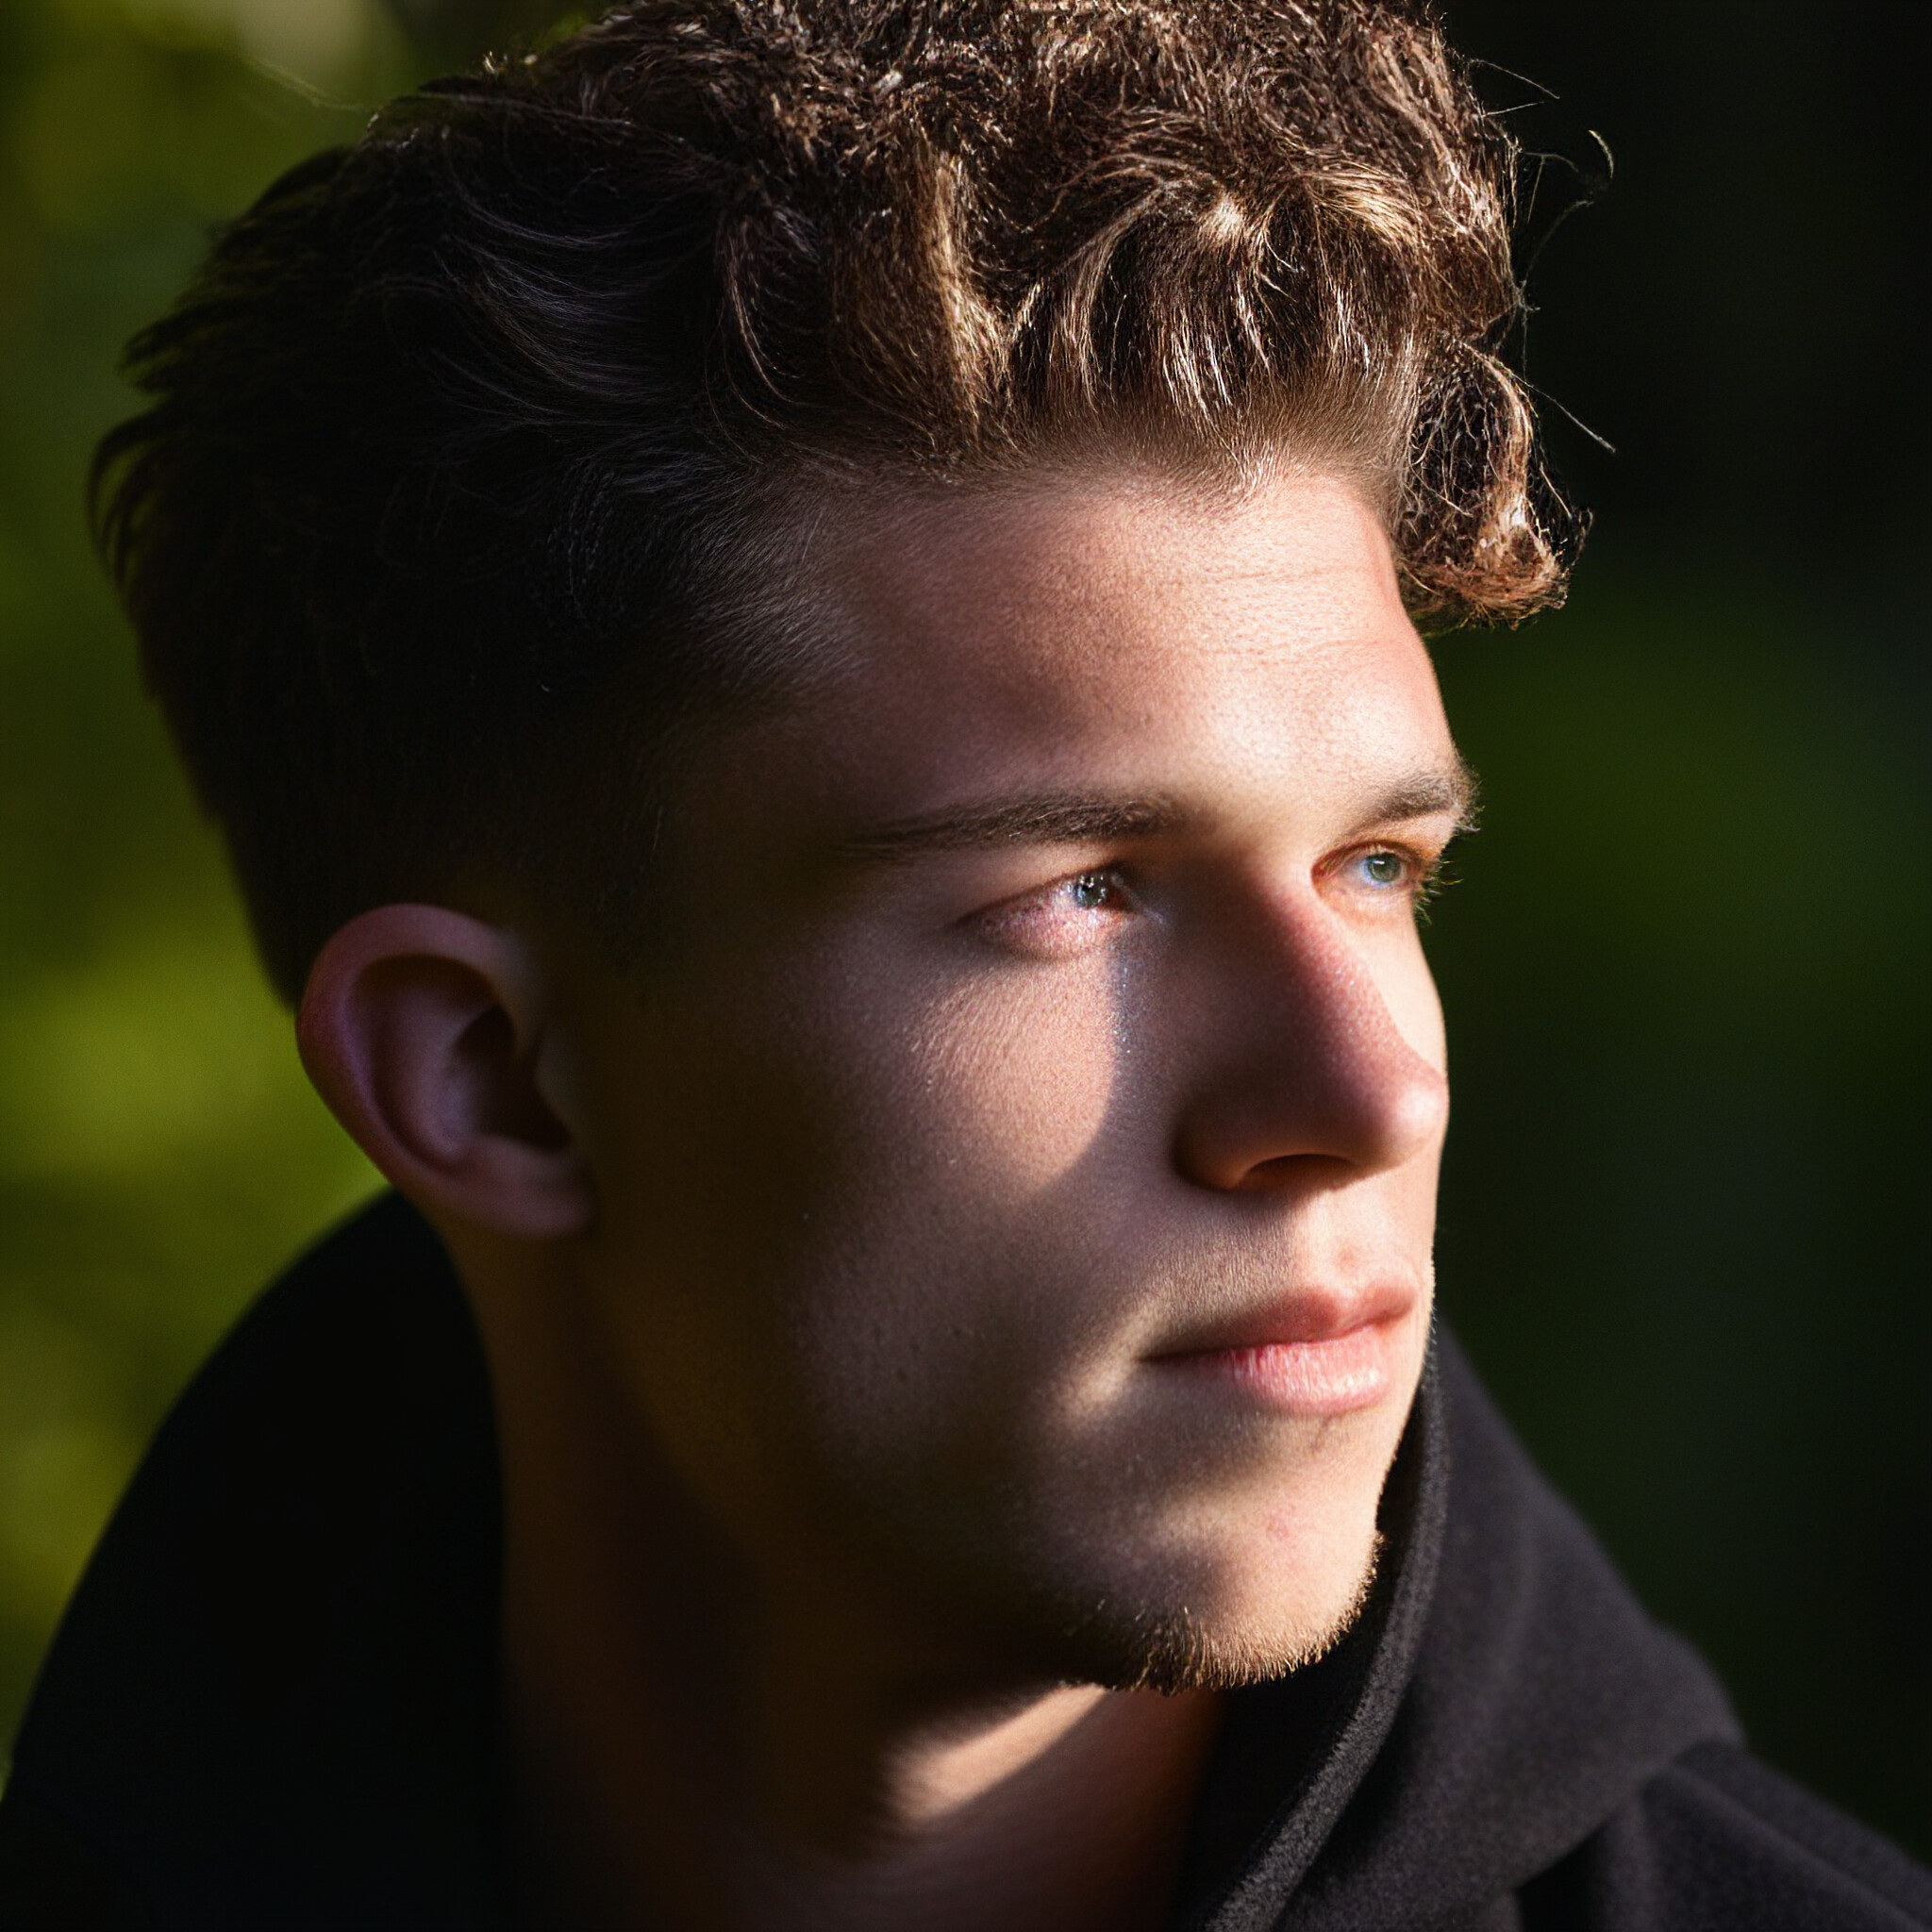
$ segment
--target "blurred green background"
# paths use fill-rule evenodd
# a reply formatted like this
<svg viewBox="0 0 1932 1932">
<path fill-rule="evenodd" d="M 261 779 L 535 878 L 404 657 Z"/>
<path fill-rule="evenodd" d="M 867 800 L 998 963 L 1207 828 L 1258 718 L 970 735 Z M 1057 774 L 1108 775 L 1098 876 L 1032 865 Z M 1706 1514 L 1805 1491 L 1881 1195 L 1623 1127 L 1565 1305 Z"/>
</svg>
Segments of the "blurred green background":
<svg viewBox="0 0 1932 1932">
<path fill-rule="evenodd" d="M 1532 376 L 1620 454 L 1550 412 L 1558 463 L 1599 523 L 1571 608 L 1515 633 L 1452 637 L 1438 651 L 1458 731 L 1486 781 L 1489 821 L 1430 929 L 1456 1041 L 1457 1093 L 1441 1245 L 1444 1303 L 1538 1453 L 1597 1524 L 1654 1606 L 1718 1660 L 1763 1752 L 1932 1856 L 1932 1329 L 1924 1241 L 1931 694 L 1916 577 L 1926 500 L 1911 75 L 1924 71 L 1925 8 L 1630 0 L 1616 8 L 1463 0 L 1450 14 L 1543 166 L 1528 225 L 1539 306 L 1524 345 Z M 176 290 L 211 225 L 406 82 L 543 19 L 442 0 L 0 0 L 0 1736 L 9 1732 L 53 1621 L 144 1438 L 211 1341 L 277 1262 L 375 1183 L 300 1080 L 284 1019 L 259 986 L 213 843 L 183 793 L 84 537 L 79 504 L 90 442 L 128 403 L 113 374 L 119 345 Z M 1586 210 L 1605 170 L 1594 129 L 1617 156 L 1616 187 Z"/>
</svg>

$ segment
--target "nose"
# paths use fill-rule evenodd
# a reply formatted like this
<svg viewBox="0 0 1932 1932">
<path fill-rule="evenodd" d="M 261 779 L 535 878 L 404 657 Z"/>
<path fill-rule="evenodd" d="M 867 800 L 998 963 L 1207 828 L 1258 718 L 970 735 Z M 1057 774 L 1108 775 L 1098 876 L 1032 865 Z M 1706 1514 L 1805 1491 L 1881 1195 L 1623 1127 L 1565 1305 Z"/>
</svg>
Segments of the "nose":
<svg viewBox="0 0 1932 1932">
<path fill-rule="evenodd" d="M 1311 895 L 1256 908 L 1218 943 L 1190 998 L 1189 1064 L 1174 1148 L 1175 1165 L 1190 1181 L 1219 1190 L 1261 1190 L 1328 1184 L 1393 1168 L 1438 1148 L 1447 1124 L 1448 1087 L 1440 1059 L 1440 1008 L 1420 957 L 1383 959 L 1375 948 L 1358 945 L 1340 918 Z M 1407 1036 L 1391 1009 L 1395 995 L 1417 1042 Z"/>
</svg>

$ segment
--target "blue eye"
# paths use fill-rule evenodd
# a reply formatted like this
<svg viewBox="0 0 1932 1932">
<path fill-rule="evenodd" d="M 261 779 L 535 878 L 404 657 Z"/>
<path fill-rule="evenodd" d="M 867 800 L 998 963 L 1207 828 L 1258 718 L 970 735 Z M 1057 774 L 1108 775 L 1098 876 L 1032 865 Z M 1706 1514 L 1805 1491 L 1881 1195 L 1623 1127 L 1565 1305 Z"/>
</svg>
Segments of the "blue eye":
<svg viewBox="0 0 1932 1932">
<path fill-rule="evenodd" d="M 1374 885 L 1386 888 L 1403 885 L 1407 881 L 1407 862 L 1401 855 L 1391 851 L 1382 850 L 1365 854 L 1359 862 L 1363 874 Z"/>
<path fill-rule="evenodd" d="M 1075 906 L 1082 910 L 1099 910 L 1114 903 L 1120 898 L 1119 882 L 1111 873 L 1096 872 L 1079 875 L 1068 882 L 1068 891 Z"/>
</svg>

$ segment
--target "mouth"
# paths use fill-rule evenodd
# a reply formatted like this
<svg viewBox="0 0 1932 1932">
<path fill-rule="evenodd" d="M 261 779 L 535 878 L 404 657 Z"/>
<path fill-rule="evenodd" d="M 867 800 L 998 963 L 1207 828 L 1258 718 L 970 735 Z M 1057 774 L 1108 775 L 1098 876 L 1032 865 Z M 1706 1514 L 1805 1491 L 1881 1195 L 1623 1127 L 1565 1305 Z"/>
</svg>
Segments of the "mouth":
<svg viewBox="0 0 1932 1932">
<path fill-rule="evenodd" d="M 1243 1316 L 1147 1357 L 1156 1369 L 1220 1384 L 1266 1408 L 1299 1417 L 1329 1417 L 1374 1407 L 1388 1395 L 1394 1384 L 1400 1330 L 1417 1305 L 1418 1295 L 1405 1288 L 1386 1287 L 1347 1294 L 1299 1294 L 1273 1307 Z"/>
</svg>

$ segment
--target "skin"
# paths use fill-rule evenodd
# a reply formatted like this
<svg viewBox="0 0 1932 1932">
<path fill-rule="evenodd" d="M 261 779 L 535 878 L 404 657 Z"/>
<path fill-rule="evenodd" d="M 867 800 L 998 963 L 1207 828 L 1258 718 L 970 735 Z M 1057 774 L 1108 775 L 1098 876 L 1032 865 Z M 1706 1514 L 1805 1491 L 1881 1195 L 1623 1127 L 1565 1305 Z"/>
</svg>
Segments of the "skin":
<svg viewBox="0 0 1932 1932">
<path fill-rule="evenodd" d="M 694 761 L 678 814 L 675 948 L 645 977 L 621 975 L 560 915 L 516 902 L 378 908 L 342 929 L 316 965 L 301 1024 L 316 1084 L 378 1164 L 443 1233 L 475 1307 L 497 1389 L 506 1477 L 506 1681 L 523 1886 L 534 1922 L 711 1927 L 1124 1927 L 1159 1923 L 1223 1687 L 1315 1655 L 1348 1621 L 1373 1564 L 1377 1501 L 1415 1390 L 1426 1339 L 1436 1176 L 1447 1105 L 1441 1016 L 1415 930 L 1415 898 L 1460 818 L 1460 767 L 1375 514 L 1345 479 L 1283 467 L 1234 491 L 1099 469 L 825 520 L 808 589 L 824 649 L 791 701 L 724 731 Z M 1321 1360 L 1251 1345 L 1343 1335 Z"/>
</svg>

